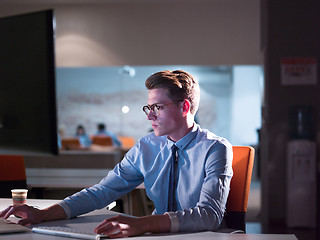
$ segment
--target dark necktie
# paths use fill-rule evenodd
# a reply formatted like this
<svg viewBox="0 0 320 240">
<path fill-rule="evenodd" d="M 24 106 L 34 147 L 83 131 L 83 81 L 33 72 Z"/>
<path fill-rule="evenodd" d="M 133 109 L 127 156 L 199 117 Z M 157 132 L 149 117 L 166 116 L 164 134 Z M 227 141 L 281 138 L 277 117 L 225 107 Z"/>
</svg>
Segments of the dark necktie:
<svg viewBox="0 0 320 240">
<path fill-rule="evenodd" d="M 176 173 L 177 159 L 176 155 L 177 147 L 174 145 L 173 144 L 171 151 L 172 149 L 172 155 L 170 173 L 169 184 L 168 203 L 168 212 L 177 210 L 175 195 L 176 185 L 176 176 L 175 171 Z"/>
</svg>

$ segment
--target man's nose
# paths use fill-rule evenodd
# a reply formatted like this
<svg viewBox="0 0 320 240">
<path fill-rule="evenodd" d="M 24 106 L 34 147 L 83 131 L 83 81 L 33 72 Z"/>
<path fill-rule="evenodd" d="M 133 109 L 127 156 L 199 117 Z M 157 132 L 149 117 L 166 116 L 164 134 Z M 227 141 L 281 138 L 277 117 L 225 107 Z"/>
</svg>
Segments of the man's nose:
<svg viewBox="0 0 320 240">
<path fill-rule="evenodd" d="M 147 116 L 148 120 L 154 120 L 156 117 L 155 113 L 153 113 L 155 112 L 151 110 Z"/>
</svg>

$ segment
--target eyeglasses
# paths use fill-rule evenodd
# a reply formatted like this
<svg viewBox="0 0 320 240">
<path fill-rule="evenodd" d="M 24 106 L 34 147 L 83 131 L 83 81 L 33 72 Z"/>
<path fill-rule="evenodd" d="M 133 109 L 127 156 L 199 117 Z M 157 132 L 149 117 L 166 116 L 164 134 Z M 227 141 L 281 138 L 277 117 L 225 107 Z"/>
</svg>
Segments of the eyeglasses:
<svg viewBox="0 0 320 240">
<path fill-rule="evenodd" d="M 144 111 L 147 116 L 149 115 L 150 111 L 154 111 L 152 112 L 154 113 L 156 117 L 157 116 L 159 115 L 159 110 L 160 110 L 165 106 L 176 103 L 177 102 L 182 101 L 184 100 L 179 100 L 165 104 L 161 105 L 160 106 L 156 104 L 143 106 L 142 110 Z"/>
</svg>

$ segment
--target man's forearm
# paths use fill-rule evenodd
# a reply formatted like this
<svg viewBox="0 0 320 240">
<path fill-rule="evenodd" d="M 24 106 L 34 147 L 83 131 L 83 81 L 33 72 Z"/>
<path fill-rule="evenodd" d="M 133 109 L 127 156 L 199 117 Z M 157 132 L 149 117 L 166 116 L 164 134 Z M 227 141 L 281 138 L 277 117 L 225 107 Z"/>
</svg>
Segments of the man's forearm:
<svg viewBox="0 0 320 240">
<path fill-rule="evenodd" d="M 143 217 L 141 218 L 145 220 L 147 227 L 147 232 L 157 233 L 170 232 L 171 227 L 171 223 L 170 219 L 168 215 L 164 214 L 165 215 L 151 215 Z"/>
<path fill-rule="evenodd" d="M 45 209 L 41 210 L 41 217 L 42 221 L 50 221 L 62 219 L 65 219 L 67 216 L 64 210 L 60 205 L 56 204 Z"/>
</svg>

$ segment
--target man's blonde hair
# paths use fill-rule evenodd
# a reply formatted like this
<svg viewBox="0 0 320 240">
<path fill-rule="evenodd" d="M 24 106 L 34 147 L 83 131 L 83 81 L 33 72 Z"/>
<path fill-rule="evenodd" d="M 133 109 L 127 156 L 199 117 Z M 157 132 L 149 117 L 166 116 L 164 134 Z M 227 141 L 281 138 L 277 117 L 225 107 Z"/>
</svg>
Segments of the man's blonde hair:
<svg viewBox="0 0 320 240">
<path fill-rule="evenodd" d="M 198 82 L 188 73 L 184 71 L 180 70 L 175 70 L 173 71 L 167 70 L 161 71 L 153 74 L 146 80 L 145 85 L 148 90 L 157 89 L 161 88 L 162 89 L 166 89 L 168 92 L 168 96 L 171 100 L 176 101 L 187 99 L 191 102 L 191 107 L 190 112 L 194 116 L 198 109 L 200 98 L 200 90 Z"/>
</svg>

